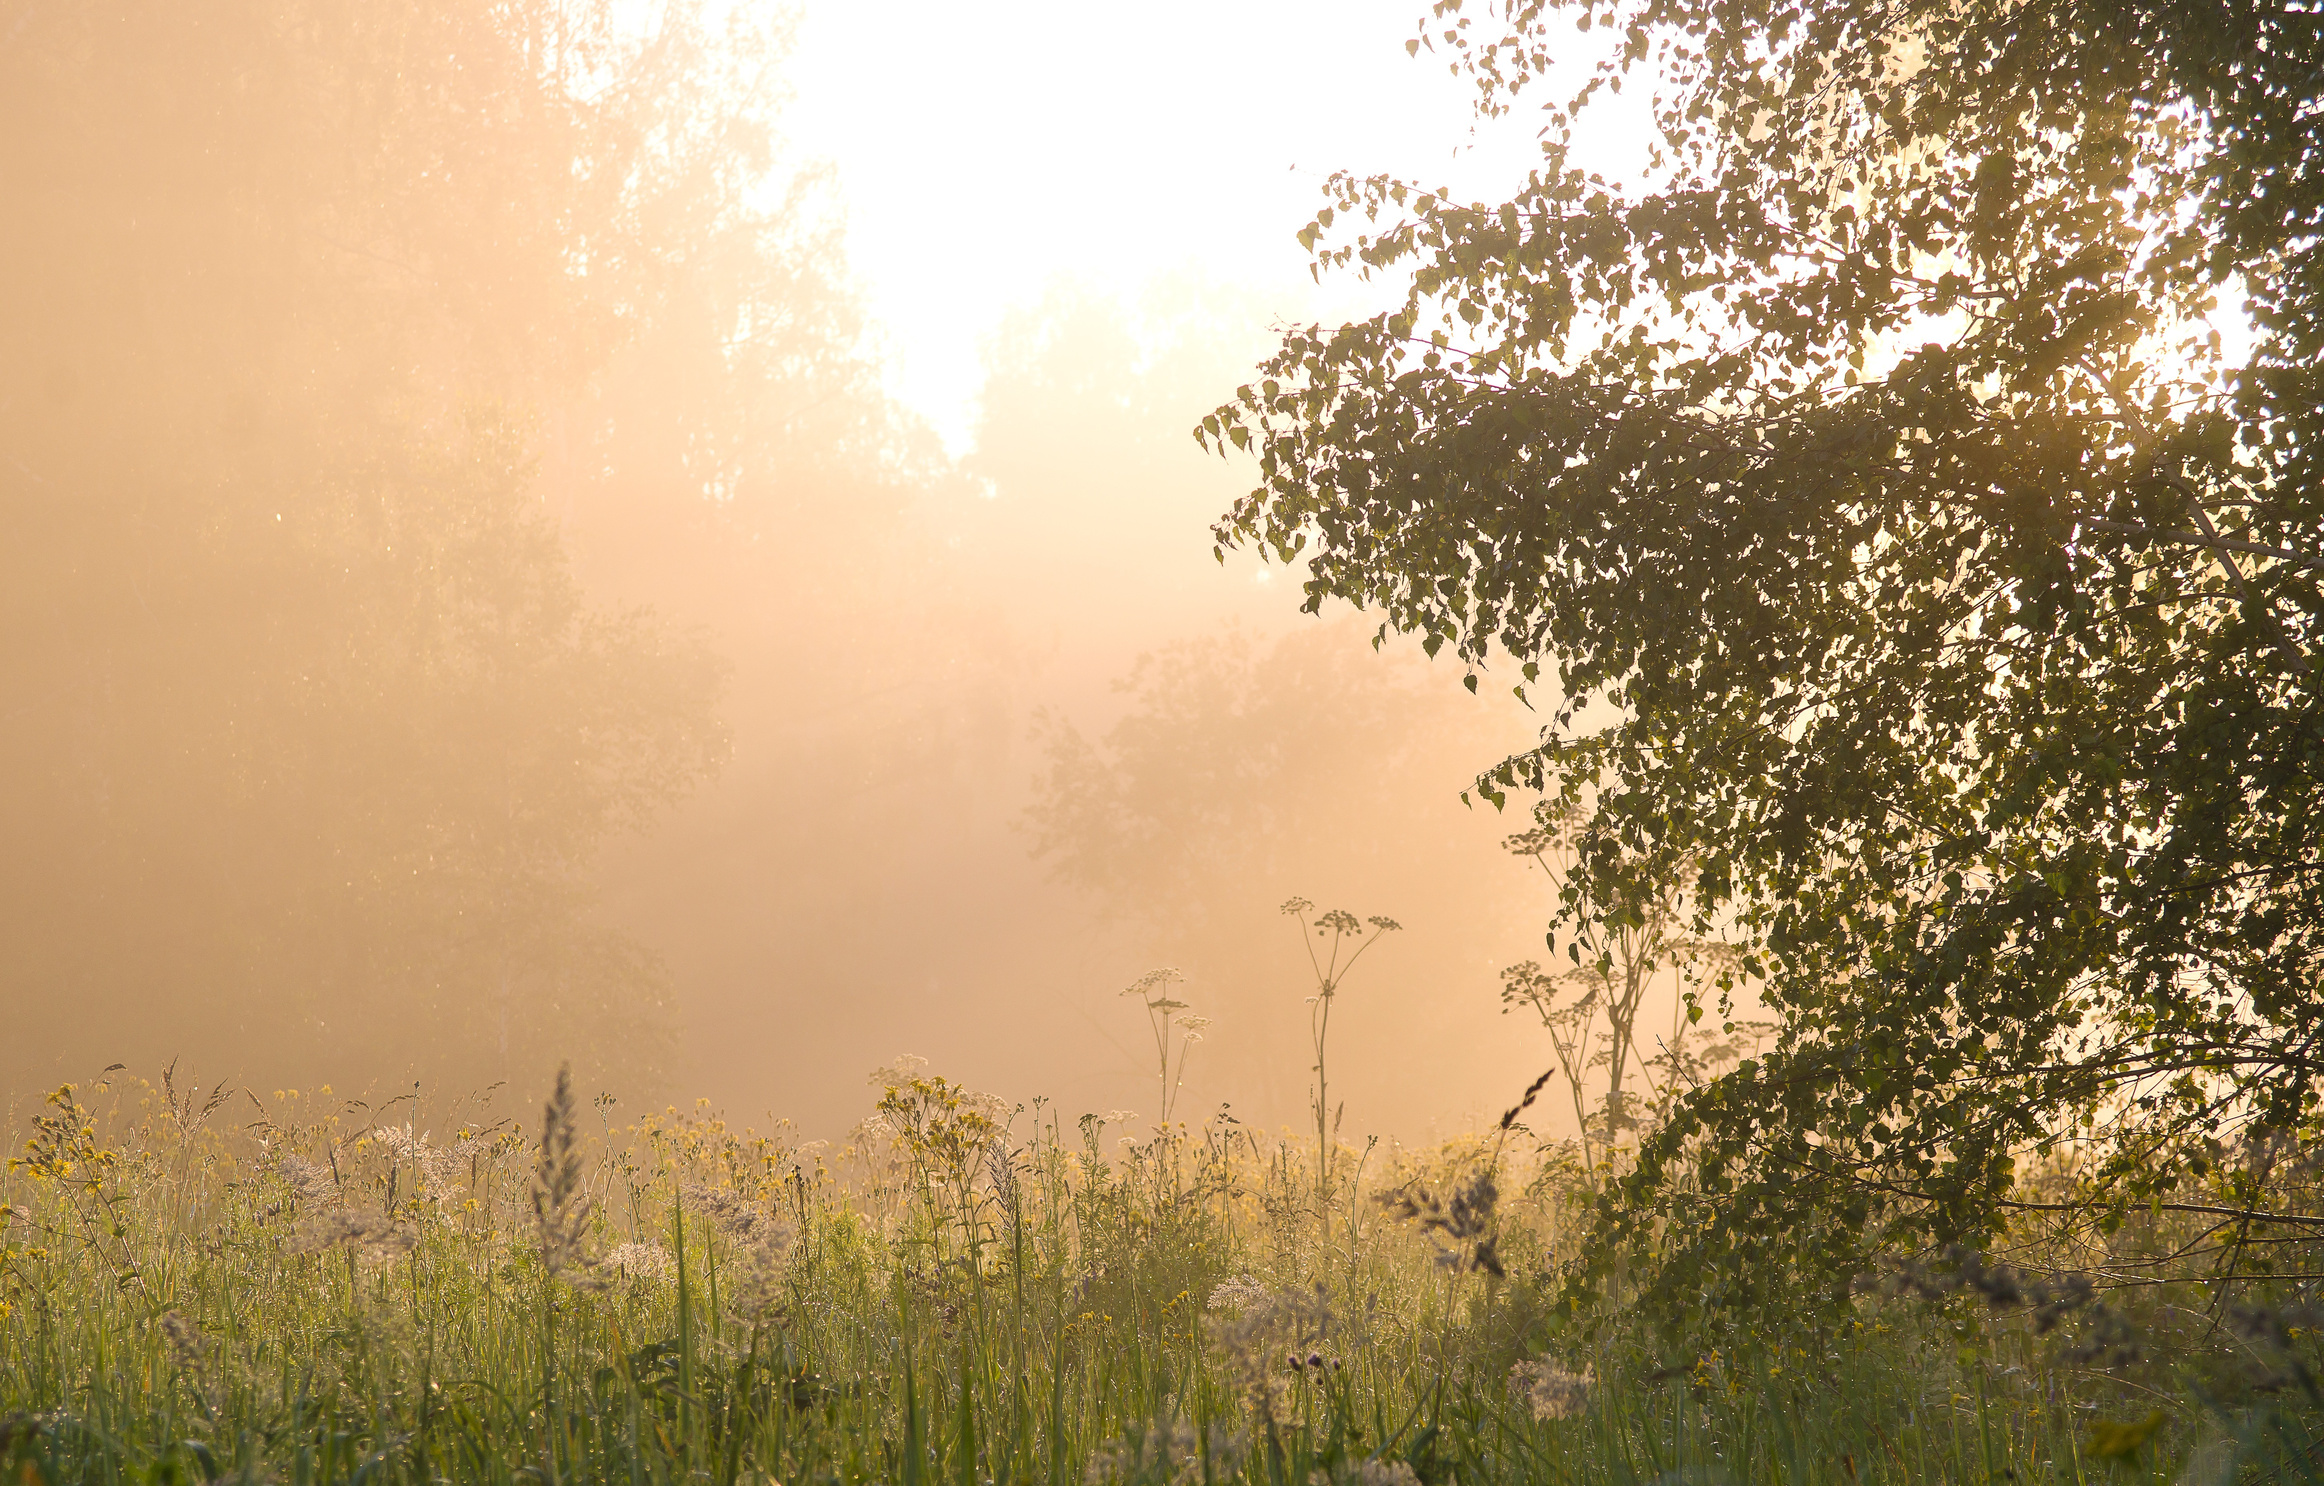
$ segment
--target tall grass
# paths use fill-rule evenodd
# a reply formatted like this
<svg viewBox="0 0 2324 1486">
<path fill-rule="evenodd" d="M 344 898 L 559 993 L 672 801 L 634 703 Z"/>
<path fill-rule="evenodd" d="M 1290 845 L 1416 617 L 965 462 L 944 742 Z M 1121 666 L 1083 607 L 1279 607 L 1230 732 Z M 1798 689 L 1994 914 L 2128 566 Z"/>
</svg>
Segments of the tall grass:
<svg viewBox="0 0 2324 1486">
<path fill-rule="evenodd" d="M 204 1109 L 170 1089 L 56 1096 L 5 1179 L 0 1251 L 0 1466 L 11 1483 L 266 1481 L 301 1486 L 452 1482 L 991 1486 L 1559 1483 L 2184 1482 L 2317 1480 L 2313 1335 L 2293 1324 L 2239 1386 L 2232 1365 L 2111 1356 L 1972 1303 L 1866 1299 L 1840 1324 L 1706 1323 L 1684 1343 L 1628 1328 L 1613 1297 L 1576 1309 L 1577 1194 L 1556 1163 L 1481 1140 L 1326 1164 L 1312 1145 L 1223 1124 L 1124 1130 L 1044 1106 L 1013 1110 L 908 1065 L 882 1071 L 877 1116 L 839 1147 L 732 1129 L 705 1108 L 627 1121 L 563 1096 L 522 1126 L 475 1099 L 432 1110 L 415 1094 L 376 1111 L 291 1092 Z"/>
</svg>

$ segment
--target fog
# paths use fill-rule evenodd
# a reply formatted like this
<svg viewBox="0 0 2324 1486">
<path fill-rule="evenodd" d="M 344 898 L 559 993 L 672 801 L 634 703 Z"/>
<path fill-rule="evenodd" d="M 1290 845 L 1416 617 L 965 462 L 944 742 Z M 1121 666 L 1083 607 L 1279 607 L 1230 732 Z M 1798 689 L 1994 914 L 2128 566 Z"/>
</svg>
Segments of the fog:
<svg viewBox="0 0 2324 1486">
<path fill-rule="evenodd" d="M 1188 430 L 1251 373 L 1284 303 L 1228 272 L 1046 273 L 978 325 L 974 392 L 948 414 L 900 393 L 898 294 L 853 267 L 846 183 L 791 136 L 792 17 L 560 5 L 196 0 L 176 7 L 1 11 L 0 480 L 5 689 L 0 1105 L 103 1070 L 354 1093 L 539 1086 L 561 1060 L 632 1106 L 705 1097 L 737 1119 L 836 1135 L 869 1110 L 866 1071 L 906 1051 L 976 1088 L 1080 1110 L 1159 1112 L 1142 1011 L 1119 992 L 1160 965 L 1208 1018 L 1176 1113 L 1294 1126 L 1307 1117 L 1309 965 L 1287 898 L 1401 923 L 1345 983 L 1333 1017 L 1333 1086 L 1347 1135 L 1419 1139 L 1491 1117 L 1549 1060 L 1538 1030 L 1499 1014 L 1500 969 L 1540 953 L 1547 890 L 1500 842 L 1529 821 L 1461 798 L 1472 777 L 1534 738 L 1533 714 L 1346 611 L 1301 614 L 1298 571 L 1214 552 L 1210 529 L 1254 471 L 1198 451 Z"/>
</svg>

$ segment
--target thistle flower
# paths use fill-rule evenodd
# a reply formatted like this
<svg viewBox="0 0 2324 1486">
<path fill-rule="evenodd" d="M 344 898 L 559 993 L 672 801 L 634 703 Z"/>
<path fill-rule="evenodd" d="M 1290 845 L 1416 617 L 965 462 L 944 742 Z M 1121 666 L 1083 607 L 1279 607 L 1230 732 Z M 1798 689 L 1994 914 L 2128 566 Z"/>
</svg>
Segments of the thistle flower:
<svg viewBox="0 0 2324 1486">
<path fill-rule="evenodd" d="M 1529 1408 L 1536 1421 L 1559 1420 L 1576 1417 L 1589 1407 L 1594 1391 L 1594 1374 L 1587 1368 L 1578 1373 L 1567 1371 L 1544 1358 L 1518 1362 L 1511 1370 L 1509 1385 L 1514 1400 Z"/>
</svg>

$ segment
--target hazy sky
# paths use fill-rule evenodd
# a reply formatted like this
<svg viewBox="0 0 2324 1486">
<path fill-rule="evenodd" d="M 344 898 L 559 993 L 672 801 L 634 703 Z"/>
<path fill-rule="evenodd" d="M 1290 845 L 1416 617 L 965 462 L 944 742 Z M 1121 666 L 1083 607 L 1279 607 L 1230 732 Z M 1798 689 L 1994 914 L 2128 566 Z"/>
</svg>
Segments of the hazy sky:
<svg viewBox="0 0 2324 1486">
<path fill-rule="evenodd" d="M 1087 0 L 810 0 L 797 66 L 799 143 L 835 166 L 847 212 L 850 254 L 883 337 L 893 391 L 932 420 L 957 452 L 969 437 L 981 375 L 980 346 L 1009 308 L 1027 303 L 1060 276 L 1129 300 L 1158 275 L 1185 275 L 1258 293 L 1271 317 L 1313 319 L 1351 302 L 1346 286 L 1319 296 L 1294 235 L 1312 214 L 1332 170 L 1383 171 L 1479 192 L 1519 175 L 1532 156 L 1532 122 L 1514 119 L 1481 140 L 1471 134 L 1470 89 L 1430 55 L 1406 56 L 1423 6 L 1416 0 L 1188 0 L 1172 7 Z"/>
<path fill-rule="evenodd" d="M 1274 345 L 1276 324 L 1369 313 L 1398 286 L 1310 280 L 1297 239 L 1332 172 L 1382 173 L 1499 200 L 1537 156 L 1530 117 L 1475 138 L 1468 86 L 1406 49 L 1428 0 L 1195 0 L 1167 9 L 1034 0 L 811 0 L 764 99 L 791 134 L 766 186 L 787 209 L 793 164 L 828 164 L 857 303 L 834 304 L 824 235 L 733 231 L 743 179 L 694 169 L 719 149 L 718 55 L 647 91 L 601 90 L 606 139 L 672 103 L 694 131 L 637 188 L 656 210 L 580 192 L 561 130 L 491 131 L 479 120 L 557 118 L 519 40 L 559 0 L 432 0 L 427 74 L 383 31 L 266 33 L 282 89 L 233 86 L 244 40 L 196 15 L 168 31 L 83 8 L 42 9 L 18 73 L 121 127 L 88 132 L 61 105 L 19 106 L 15 156 L 43 164 L 59 205 L 0 247 L 71 294 L 15 322 L 16 435 L 91 489 L 162 490 L 179 527 L 90 501 L 28 547 L 13 595 L 44 624 L 19 767 L 60 783 L 22 792 L 39 889 L 8 900 L 45 937 L 0 980 L 39 988 L 45 1023 L 0 1055 L 0 1103 L 110 1064 L 352 1088 L 545 1077 L 558 1061 L 835 1133 L 865 1114 L 868 1069 L 912 1051 L 979 1089 L 1157 1114 L 1143 1014 L 1119 989 L 1171 964 L 1210 1028 L 1185 1106 L 1271 1126 L 1303 1118 L 1312 977 L 1286 897 L 1404 921 L 1334 1025 L 1331 1082 L 1352 1136 L 1443 1130 L 1494 1112 L 1541 1069 L 1540 1031 L 1501 1015 L 1499 972 L 1540 952 L 1545 888 L 1500 842 L 1528 818 L 1462 805 L 1477 770 L 1533 743 L 1540 722 L 1497 684 L 1470 695 L 1455 663 L 1368 644 L 1376 618 L 1302 616 L 1296 577 L 1212 554 L 1211 526 L 1250 485 L 1250 462 L 1201 455 L 1187 434 Z M 581 633 L 540 598 L 639 617 L 635 652 L 537 652 L 598 682 L 523 692 L 459 648 L 522 622 L 563 644 Z M 498 442 L 441 451 L 385 409 L 475 390 L 537 401 L 549 436 L 533 474 L 508 476 Z M 675 762 L 619 776 L 684 796 L 636 833 L 613 830 L 609 792 L 560 728 L 597 736 L 596 705 Z M 637 282 L 564 274 L 561 233 L 637 231 Z M 409 112 L 383 140 L 347 78 L 398 78 Z M 946 468 L 892 421 L 880 381 L 951 445 Z M 734 0 L 669 0 L 671 24 L 716 34 Z M 618 346 L 583 331 L 614 303 L 650 305 Z M 438 564 L 406 529 L 489 556 Z M 539 808 L 510 808 L 509 758 L 529 772 Z M 135 901 L 148 931 L 113 933 L 114 904 Z M 365 248 L 312 250 L 355 221 Z M 558 544 L 534 540 L 535 505 L 555 513 Z M 77 385 L 146 389 L 71 403 Z M 728 337 L 739 304 L 764 335 Z"/>
</svg>

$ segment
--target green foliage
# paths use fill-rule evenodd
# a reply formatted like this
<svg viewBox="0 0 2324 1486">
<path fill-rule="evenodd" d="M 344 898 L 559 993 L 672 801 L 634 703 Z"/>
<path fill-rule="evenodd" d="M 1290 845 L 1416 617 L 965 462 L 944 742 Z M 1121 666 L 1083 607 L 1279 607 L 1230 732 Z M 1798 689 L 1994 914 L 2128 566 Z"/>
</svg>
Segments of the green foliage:
<svg viewBox="0 0 2324 1486">
<path fill-rule="evenodd" d="M 2126 1470 L 2223 1485 L 2247 1471 L 2315 1483 L 2317 1313 L 2294 1305 L 2241 1311 L 2226 1345 L 2187 1291 L 2094 1324 L 2087 1286 L 2058 1318 L 1998 1302 L 2043 1284 L 1973 1260 L 1906 1277 L 1917 1295 L 1864 1301 L 1844 1328 L 1704 1323 L 1686 1348 L 1618 1325 L 1589 1343 L 1560 1308 L 1580 1194 L 1474 1140 L 1395 1159 L 1354 1225 L 1275 1221 L 1310 1195 L 1308 1155 L 1221 1125 L 1101 1146 L 1102 1125 L 999 1110 L 940 1077 L 910 1075 L 882 1085 L 883 1114 L 842 1148 L 732 1129 L 708 1110 L 668 1111 L 592 1134 L 566 1080 L 533 1130 L 493 1115 L 488 1098 L 394 1116 L 285 1090 L 242 1132 L 211 1127 L 218 1106 L 131 1086 L 60 1092 L 0 1182 L 0 1469 L 18 1486 L 589 1482 L 1137 1486 L 1447 1486 L 1454 1481 L 1626 1486 L 1667 1478 L 1784 1486 L 1951 1480 L 2098 1486 Z M 1399 1204 L 1422 1224 L 1376 1215 Z"/>
<path fill-rule="evenodd" d="M 1506 204 L 1465 204 L 1393 179 L 1342 179 L 1308 235 L 1321 267 L 1410 276 L 1400 307 L 1343 328 L 1302 330 L 1197 436 L 1257 453 L 1260 483 L 1216 534 L 1307 565 L 1309 608 L 1339 596 L 1552 704 L 1541 746 L 1480 781 L 1495 803 L 1527 787 L 1586 811 L 1565 923 L 1582 927 L 1631 880 L 1685 880 L 1694 932 L 1737 942 L 1736 973 L 1781 1020 L 1776 1045 L 1682 1101 L 1645 1147 L 1613 1223 L 1660 1258 L 1643 1276 L 1669 1314 L 1701 1301 L 1838 1295 L 1881 1243 L 1980 1239 L 2021 1199 L 2022 1159 L 2075 1154 L 2059 1201 L 2206 1207 L 2244 1237 L 2297 1233 L 2261 1192 L 2271 1153 L 2314 1148 L 2324 906 L 2316 712 L 2324 270 L 2317 231 L 2320 51 L 2314 19 L 2299 9 L 1776 0 L 1514 1 L 1477 17 L 1444 0 L 1420 41 L 1475 77 L 1489 113 L 1543 87 L 1567 26 L 1611 41 L 1575 95 L 1546 106 L 1542 164 Z M 1576 164 L 1576 140 L 1626 82 L 1652 88 L 1652 157 L 1627 185 Z M 2254 342 L 2234 363 L 2217 331 L 2241 295 Z"/>
</svg>

